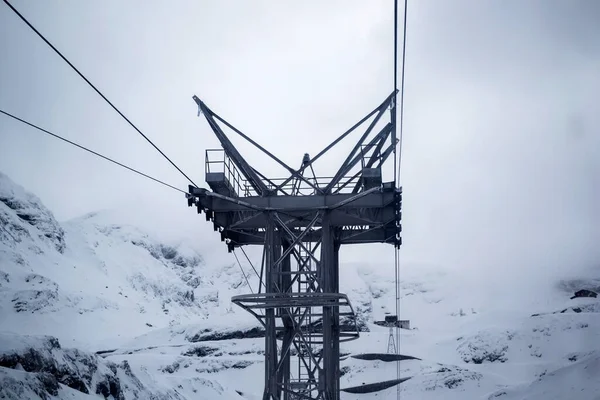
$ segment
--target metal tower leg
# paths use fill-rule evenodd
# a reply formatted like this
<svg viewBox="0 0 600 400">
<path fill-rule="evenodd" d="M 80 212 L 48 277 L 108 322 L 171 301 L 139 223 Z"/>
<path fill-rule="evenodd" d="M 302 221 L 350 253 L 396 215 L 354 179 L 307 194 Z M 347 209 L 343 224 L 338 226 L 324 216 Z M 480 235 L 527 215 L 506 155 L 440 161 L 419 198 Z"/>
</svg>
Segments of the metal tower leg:
<svg viewBox="0 0 600 400">
<path fill-rule="evenodd" d="M 265 387 L 263 395 L 263 400 L 279 400 L 276 383 L 277 350 L 275 316 L 275 308 L 267 308 L 265 311 Z M 273 269 L 274 264 L 277 259 L 276 253 L 277 249 L 275 225 L 272 215 L 268 215 L 267 225 L 265 235 L 265 262 L 266 272 L 265 281 L 266 292 L 271 293 L 275 292 L 275 276 Z"/>
<path fill-rule="evenodd" d="M 340 311 L 339 307 L 332 308 L 333 316 L 333 330 L 332 353 L 332 357 L 335 362 L 335 370 L 334 382 L 335 386 L 333 389 L 334 399 L 339 400 L 340 392 L 340 368 L 339 364 L 340 356 L 340 316 L 339 318 Z M 334 242 L 332 271 L 333 285 L 333 293 L 339 293 L 339 251 L 340 247 L 339 243 Z"/>
<path fill-rule="evenodd" d="M 288 349 L 286 350 L 282 350 L 281 359 L 281 366 L 278 371 L 278 375 L 277 380 L 279 384 L 279 396 L 283 395 L 282 400 L 289 400 L 289 392 L 282 391 L 281 387 L 289 387 L 290 377 L 290 350 L 294 335 L 294 323 L 293 316 L 290 309 L 282 307 L 278 309 L 279 316 L 281 317 L 283 325 L 283 332 L 282 349 Z M 291 265 L 290 254 L 281 261 L 280 287 L 281 291 L 285 291 L 291 284 Z M 283 241 L 283 251 L 286 252 L 290 247 L 289 241 Z"/>
<path fill-rule="evenodd" d="M 322 389 L 324 394 L 324 399 L 339 400 L 339 357 L 336 357 L 336 353 L 339 353 L 339 343 L 336 347 L 334 344 L 339 342 L 339 318 L 334 307 L 326 306 L 323 309 L 323 317 L 322 321 L 323 329 L 323 368 L 324 376 Z M 330 213 L 325 213 L 323 217 L 322 224 L 321 265 L 321 285 L 323 293 L 337 293 L 337 288 L 338 284 L 336 281 L 338 266 L 335 248 L 334 233 L 330 223 Z"/>
</svg>

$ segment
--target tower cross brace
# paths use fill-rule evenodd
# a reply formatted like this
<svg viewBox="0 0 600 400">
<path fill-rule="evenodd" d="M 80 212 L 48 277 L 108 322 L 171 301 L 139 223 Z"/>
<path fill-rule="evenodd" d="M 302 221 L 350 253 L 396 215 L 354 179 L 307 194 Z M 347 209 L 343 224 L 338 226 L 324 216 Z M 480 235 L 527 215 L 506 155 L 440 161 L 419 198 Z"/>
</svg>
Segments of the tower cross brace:
<svg viewBox="0 0 600 400">
<path fill-rule="evenodd" d="M 343 244 L 386 243 L 397 247 L 401 245 L 401 209 L 402 191 L 395 181 L 382 182 L 382 168 L 397 146 L 395 119 L 395 90 L 377 107 L 313 158 L 305 154 L 299 169 L 292 168 L 212 111 L 197 96 L 193 97 L 212 130 L 222 145 L 222 149 L 206 151 L 206 182 L 211 189 L 190 186 L 187 196 L 188 206 L 197 208 L 198 213 L 205 213 L 207 221 L 211 221 L 230 251 L 245 245 L 263 245 L 263 255 L 257 293 L 234 296 L 231 301 L 254 315 L 265 328 L 265 367 L 263 400 L 284 400 L 307 399 L 340 400 L 340 343 L 360 337 L 356 314 L 347 295 L 339 292 L 339 255 Z M 281 166 L 290 175 L 285 178 L 269 178 L 251 166 L 228 138 L 226 130 L 241 136 Z M 314 172 L 314 163 L 350 134 L 364 128 L 360 138 L 332 177 L 317 177 Z M 390 110 L 390 122 L 384 123 L 382 119 L 386 110 Z"/>
</svg>

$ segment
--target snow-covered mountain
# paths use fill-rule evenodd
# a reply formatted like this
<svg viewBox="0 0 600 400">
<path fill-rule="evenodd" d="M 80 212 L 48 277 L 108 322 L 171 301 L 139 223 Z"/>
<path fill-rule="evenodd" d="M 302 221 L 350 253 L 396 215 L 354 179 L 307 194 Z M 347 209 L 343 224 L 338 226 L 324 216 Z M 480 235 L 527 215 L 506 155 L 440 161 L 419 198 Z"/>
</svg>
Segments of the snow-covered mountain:
<svg viewBox="0 0 600 400">
<path fill-rule="evenodd" d="M 192 241 L 170 241 L 125 222 L 118 213 L 98 212 L 60 224 L 38 198 L 0 173 L 0 398 L 17 399 L 260 399 L 264 376 L 262 328 L 250 315 L 229 303 L 232 295 L 250 292 L 239 266 L 219 247 L 222 262 L 207 261 Z M 411 330 L 401 330 L 401 353 L 417 358 L 400 361 L 401 376 L 411 378 L 400 385 L 403 398 L 428 399 L 600 399 L 600 298 L 569 298 L 580 288 L 600 292 L 600 266 L 576 270 L 566 266 L 564 271 L 536 276 L 454 270 L 433 266 L 413 264 L 402 266 L 401 316 L 411 321 Z M 396 362 L 364 359 L 360 354 L 386 352 L 389 331 L 372 323 L 394 308 L 393 267 L 376 263 L 352 263 L 343 265 L 340 284 L 358 312 L 365 331 L 359 340 L 342 344 L 342 386 L 347 388 L 396 378 Z M 368 394 L 343 393 L 343 399 L 396 399 L 396 387 Z M 244 265 L 244 272 L 256 288 L 252 268 Z"/>
</svg>

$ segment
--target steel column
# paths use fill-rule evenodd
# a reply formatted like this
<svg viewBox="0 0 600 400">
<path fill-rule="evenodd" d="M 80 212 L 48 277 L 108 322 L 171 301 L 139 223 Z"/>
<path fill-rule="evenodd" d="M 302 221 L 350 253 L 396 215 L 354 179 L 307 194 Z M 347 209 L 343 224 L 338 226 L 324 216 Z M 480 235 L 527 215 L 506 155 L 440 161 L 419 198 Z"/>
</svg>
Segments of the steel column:
<svg viewBox="0 0 600 400">
<path fill-rule="evenodd" d="M 283 307 L 278 310 L 283 323 L 284 328 L 282 349 L 289 349 L 294 336 L 294 324 L 293 315 L 291 315 L 292 310 Z M 280 386 L 280 396 L 282 392 L 281 387 L 289 388 L 290 376 L 290 352 L 289 350 L 279 356 L 282 357 L 282 366 L 279 370 L 277 379 Z M 291 279 L 291 266 L 290 253 L 283 260 L 280 265 L 281 269 L 279 284 L 280 291 L 286 291 L 286 288 L 290 285 Z M 290 246 L 291 248 L 289 241 L 285 240 L 282 240 L 284 255 Z M 290 400 L 290 393 L 286 391 L 283 391 L 283 400 Z"/>
<path fill-rule="evenodd" d="M 275 316 L 275 309 L 269 308 L 265 310 L 265 387 L 263 395 L 263 400 L 279 400 L 276 382 L 277 352 Z M 277 252 L 278 243 L 276 241 L 275 221 L 270 213 L 267 219 L 267 225 L 265 235 L 265 267 L 266 293 L 272 293 L 276 291 L 276 283 L 273 268 L 274 263 L 278 259 Z"/>
<path fill-rule="evenodd" d="M 334 342 L 339 342 L 339 321 L 335 312 L 334 307 L 326 306 L 323 309 L 322 327 L 323 325 L 323 361 L 324 381 L 322 387 L 325 400 L 339 400 L 339 358 L 336 358 L 335 350 L 333 346 Z M 321 266 L 321 288 L 324 293 L 337 293 L 336 270 L 336 265 L 334 232 L 330 223 L 330 213 L 326 212 L 323 216 L 322 223 Z"/>
</svg>

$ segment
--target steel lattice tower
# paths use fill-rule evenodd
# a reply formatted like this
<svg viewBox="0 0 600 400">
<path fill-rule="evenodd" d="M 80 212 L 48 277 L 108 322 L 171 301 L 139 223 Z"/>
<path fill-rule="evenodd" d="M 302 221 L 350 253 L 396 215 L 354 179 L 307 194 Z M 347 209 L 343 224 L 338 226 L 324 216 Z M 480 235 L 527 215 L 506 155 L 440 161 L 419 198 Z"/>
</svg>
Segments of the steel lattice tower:
<svg viewBox="0 0 600 400">
<path fill-rule="evenodd" d="M 359 335 L 354 311 L 347 296 L 339 292 L 339 253 L 342 245 L 366 243 L 387 243 L 397 247 L 401 246 L 401 189 L 396 182 L 382 182 L 382 166 L 394 153 L 397 144 L 395 118 L 395 91 L 381 104 L 312 159 L 305 153 L 299 169 L 293 169 L 213 112 L 197 96 L 193 97 L 221 144 L 223 149 L 206 151 L 206 180 L 211 190 L 189 186 L 188 206 L 197 206 L 198 213 L 205 212 L 207 221 L 211 221 L 230 251 L 245 245 L 264 245 L 258 293 L 235 296 L 231 301 L 254 315 L 265 328 L 265 384 L 263 400 L 323 399 L 340 400 L 340 342 L 356 339 Z M 288 178 L 269 178 L 250 166 L 223 131 L 224 127 L 247 140 L 289 172 Z M 326 178 L 315 176 L 313 164 L 349 134 L 361 130 L 362 135 L 333 177 Z M 390 120 L 386 123 L 382 118 L 390 110 Z"/>
</svg>

